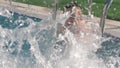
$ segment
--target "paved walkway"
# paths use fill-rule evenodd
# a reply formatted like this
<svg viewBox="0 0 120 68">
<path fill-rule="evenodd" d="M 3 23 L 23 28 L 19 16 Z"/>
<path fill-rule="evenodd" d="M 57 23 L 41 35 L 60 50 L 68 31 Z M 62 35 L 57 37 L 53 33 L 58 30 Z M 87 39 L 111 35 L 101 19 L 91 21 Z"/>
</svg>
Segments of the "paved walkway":
<svg viewBox="0 0 120 68">
<path fill-rule="evenodd" d="M 42 19 L 49 16 L 49 13 L 51 10 L 47 8 L 38 6 L 24 4 L 15 2 L 14 3 L 13 1 L 11 6 L 10 3 L 6 0 L 0 0 L 0 7 L 4 7 L 8 9 L 9 10 L 22 14 L 34 17 L 41 18 Z M 117 21 L 106 19 L 105 32 L 108 33 L 109 33 L 115 36 L 120 37 L 120 21 Z M 99 23 L 100 20 L 101 19 L 96 17 L 96 19 Z"/>
<path fill-rule="evenodd" d="M 0 6 L 3 7 L 7 8 L 8 10 L 16 12 L 22 14 L 34 17 L 40 18 L 44 18 L 48 16 L 50 11 L 50 9 L 43 7 L 36 6 L 32 5 L 23 4 L 23 3 L 12 2 L 11 6 L 9 2 L 7 1 L 9 0 L 0 0 Z"/>
</svg>

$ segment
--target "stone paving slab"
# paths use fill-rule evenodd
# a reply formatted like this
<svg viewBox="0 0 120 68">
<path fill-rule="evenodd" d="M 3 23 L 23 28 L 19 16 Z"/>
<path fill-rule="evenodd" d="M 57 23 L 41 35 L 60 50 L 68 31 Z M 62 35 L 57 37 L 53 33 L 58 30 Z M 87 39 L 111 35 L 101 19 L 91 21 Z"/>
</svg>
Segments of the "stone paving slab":
<svg viewBox="0 0 120 68">
<path fill-rule="evenodd" d="M 12 5 L 10 5 L 8 1 L 4 0 L 0 0 L 0 6 L 3 7 L 7 8 L 8 10 L 16 12 L 22 14 L 34 17 L 41 18 L 41 19 L 46 17 L 50 14 L 49 13 L 51 10 L 47 8 L 43 7 L 36 6 L 32 5 L 29 5 L 21 3 L 16 2 L 12 2 Z"/>
</svg>

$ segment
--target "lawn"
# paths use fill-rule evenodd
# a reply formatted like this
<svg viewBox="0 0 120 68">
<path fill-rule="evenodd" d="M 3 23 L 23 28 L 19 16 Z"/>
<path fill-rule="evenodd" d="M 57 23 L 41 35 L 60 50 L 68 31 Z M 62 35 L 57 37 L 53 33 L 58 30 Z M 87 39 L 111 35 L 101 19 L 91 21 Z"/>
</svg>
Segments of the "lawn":
<svg viewBox="0 0 120 68">
<path fill-rule="evenodd" d="M 120 21 L 120 5 L 119 7 L 120 3 L 120 0 L 113 0 L 113 2 L 108 12 L 107 17 L 108 19 L 112 19 L 115 20 Z M 31 4 L 39 6 L 47 7 L 52 8 L 52 2 L 53 4 L 54 0 L 12 0 L 14 1 L 24 3 Z M 102 16 L 101 15 L 102 9 L 104 5 L 106 0 L 93 0 L 93 4 L 94 3 L 96 4 L 92 6 L 92 11 L 93 15 L 97 16 L 98 17 Z M 83 10 L 82 10 L 84 14 L 87 14 L 87 10 L 85 9 L 87 6 L 87 0 L 77 0 L 79 5 L 81 6 Z M 62 10 L 64 6 L 74 0 L 59 0 L 59 9 L 61 9 Z"/>
</svg>

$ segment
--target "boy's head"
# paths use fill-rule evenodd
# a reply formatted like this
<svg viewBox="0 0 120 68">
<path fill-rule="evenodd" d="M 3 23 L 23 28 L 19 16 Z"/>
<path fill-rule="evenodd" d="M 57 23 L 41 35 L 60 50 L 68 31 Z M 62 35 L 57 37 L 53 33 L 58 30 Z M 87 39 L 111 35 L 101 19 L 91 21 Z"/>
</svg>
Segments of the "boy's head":
<svg viewBox="0 0 120 68">
<path fill-rule="evenodd" d="M 71 3 L 66 5 L 64 8 L 64 12 L 68 12 L 68 11 L 72 12 L 74 6 L 75 7 L 77 8 L 78 6 L 80 9 L 80 5 L 79 7 L 78 4 L 75 2 L 71 2 Z"/>
<path fill-rule="evenodd" d="M 64 25 L 65 27 L 66 28 L 72 32 L 74 34 L 78 35 L 78 36 L 82 33 L 80 32 L 86 33 L 87 31 L 93 33 L 96 31 L 96 33 L 98 29 L 99 31 L 99 27 L 98 26 L 96 27 L 95 25 L 95 28 L 97 29 L 93 30 L 93 25 L 91 25 L 91 21 L 90 23 L 88 19 L 84 17 L 83 19 L 82 14 L 82 12 L 80 6 L 78 6 L 76 2 L 73 2 L 71 3 L 66 6 L 65 5 L 64 13 L 68 12 L 69 13 L 70 13 L 67 18 Z"/>
<path fill-rule="evenodd" d="M 80 22 L 82 19 L 82 14 L 80 6 L 77 6 L 79 5 L 75 2 L 71 2 L 70 4 L 66 5 L 64 9 L 64 14 L 66 12 L 70 12 L 71 16 L 66 20 L 65 26 L 68 28 L 72 26 L 73 24 L 77 24 L 79 22 L 75 22 L 79 20 Z"/>
</svg>

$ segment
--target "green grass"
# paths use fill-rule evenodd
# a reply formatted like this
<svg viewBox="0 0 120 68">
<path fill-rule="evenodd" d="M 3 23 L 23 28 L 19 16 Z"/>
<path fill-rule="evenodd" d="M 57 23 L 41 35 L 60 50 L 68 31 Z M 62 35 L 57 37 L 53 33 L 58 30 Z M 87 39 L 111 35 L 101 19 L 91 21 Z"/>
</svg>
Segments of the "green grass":
<svg viewBox="0 0 120 68">
<path fill-rule="evenodd" d="M 120 9 L 119 4 L 120 6 L 120 0 L 113 0 L 113 2 L 108 12 L 107 17 L 109 19 L 120 21 Z M 54 0 L 12 0 L 14 1 L 24 3 L 35 5 L 40 6 L 52 8 L 52 3 L 53 5 Z M 101 15 L 102 10 L 106 0 L 93 0 L 93 4 L 94 3 L 96 4 L 92 6 L 92 11 L 93 15 L 97 16 L 98 17 L 102 16 Z M 84 14 L 87 14 L 87 10 L 85 9 L 87 6 L 87 0 L 77 0 L 79 5 L 82 7 L 82 10 Z M 59 0 L 59 9 L 61 9 L 62 10 L 64 6 L 74 0 Z"/>
</svg>

